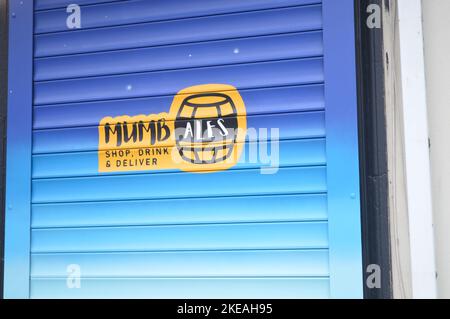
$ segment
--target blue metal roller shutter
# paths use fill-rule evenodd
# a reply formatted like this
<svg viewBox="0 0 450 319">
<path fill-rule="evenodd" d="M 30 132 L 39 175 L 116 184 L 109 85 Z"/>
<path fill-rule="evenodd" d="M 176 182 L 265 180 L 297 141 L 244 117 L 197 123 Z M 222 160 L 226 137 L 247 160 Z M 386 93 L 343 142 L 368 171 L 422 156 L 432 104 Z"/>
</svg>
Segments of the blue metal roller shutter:
<svg viewBox="0 0 450 319">
<path fill-rule="evenodd" d="M 333 276 L 340 276 L 333 259 L 340 250 L 332 251 L 334 237 L 329 212 L 330 160 L 333 156 L 328 134 L 325 89 L 327 85 L 324 66 L 324 24 L 322 0 L 274 0 L 112 1 L 77 1 L 82 7 L 82 30 L 68 31 L 65 24 L 67 15 L 65 7 L 73 1 L 53 0 L 36 0 L 34 6 L 34 74 L 31 192 L 30 277 L 29 298 L 96 298 L 100 297 L 187 298 L 323 298 L 341 296 L 361 297 L 362 286 L 346 290 Z M 165 112 L 179 89 L 205 83 L 226 83 L 238 88 L 246 104 L 248 128 L 280 128 L 280 169 L 276 174 L 264 175 L 259 170 L 267 164 L 240 162 L 230 170 L 208 174 L 198 174 L 173 171 L 98 173 L 98 123 L 105 116 L 133 115 Z M 67 265 L 80 265 L 82 279 L 80 289 L 67 288 Z M 358 266 L 358 242 L 347 246 L 352 264 Z M 349 281 L 358 284 L 361 280 L 360 269 Z M 359 220 L 353 215 L 352 225 L 359 227 Z M 353 190 L 353 201 L 358 198 L 357 188 Z M 258 142 L 249 138 L 247 144 Z"/>
</svg>

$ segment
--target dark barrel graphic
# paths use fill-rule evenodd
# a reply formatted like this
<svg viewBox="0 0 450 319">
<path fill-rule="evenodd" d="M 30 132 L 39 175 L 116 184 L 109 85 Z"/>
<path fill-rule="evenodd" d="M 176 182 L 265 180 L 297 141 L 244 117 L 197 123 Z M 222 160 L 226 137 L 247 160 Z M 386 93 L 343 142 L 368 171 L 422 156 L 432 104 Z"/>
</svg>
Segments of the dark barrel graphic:
<svg viewBox="0 0 450 319">
<path fill-rule="evenodd" d="M 201 94 L 191 95 L 183 100 L 176 117 L 175 126 L 176 146 L 181 157 L 186 161 L 193 164 L 213 164 L 223 162 L 232 155 L 237 137 L 236 131 L 238 127 L 237 110 L 235 105 L 231 97 L 223 93 L 203 93 Z"/>
</svg>

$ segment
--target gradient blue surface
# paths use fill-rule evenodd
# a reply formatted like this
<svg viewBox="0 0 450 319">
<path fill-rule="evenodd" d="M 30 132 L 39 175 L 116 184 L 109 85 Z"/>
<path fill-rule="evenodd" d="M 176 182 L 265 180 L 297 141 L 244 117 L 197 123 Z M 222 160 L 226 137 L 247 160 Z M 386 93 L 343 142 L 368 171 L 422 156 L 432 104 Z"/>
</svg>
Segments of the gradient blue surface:
<svg viewBox="0 0 450 319">
<path fill-rule="evenodd" d="M 303 276 L 326 277 L 329 272 L 328 250 L 324 249 L 304 250 L 287 250 L 248 250 L 244 251 L 228 250 L 185 252 L 176 251 L 154 252 L 130 252 L 76 253 L 55 254 L 41 253 L 33 253 L 31 274 L 32 278 L 36 277 L 61 278 L 67 275 L 65 271 L 67 259 L 71 260 L 82 268 L 85 277 L 94 278 L 126 277 L 133 278 L 158 277 L 186 277 L 190 276 L 205 277 L 246 276 L 252 277 L 285 276 Z M 183 267 L 178 266 L 183 263 Z"/>
<path fill-rule="evenodd" d="M 71 31 L 35 35 L 35 57 L 44 57 L 101 51 L 136 48 L 151 46 L 187 43 L 220 39 L 266 35 L 292 32 L 317 30 L 322 28 L 321 13 L 321 5 L 312 5 L 278 9 L 246 12 L 233 14 L 205 16 L 187 19 L 174 19 L 160 22 L 131 24 L 120 26 Z M 215 10 L 211 10 L 212 15 Z"/>
<path fill-rule="evenodd" d="M 78 0 L 77 4 L 81 5 L 92 4 L 94 5 L 83 7 L 83 29 L 128 24 L 132 23 L 162 21 L 168 19 L 196 17 L 204 15 L 229 13 L 276 8 L 300 5 L 315 4 L 320 3 L 322 0 L 244 0 L 191 0 L 187 1 L 181 0 L 174 0 L 170 1 L 162 0 L 134 0 L 130 2 L 119 2 L 87 0 L 82 1 Z M 57 10 L 42 11 L 36 14 L 35 33 L 46 33 L 66 30 L 66 21 L 67 15 L 64 7 L 75 1 L 43 1 L 37 1 L 36 8 L 39 9 L 61 8 Z"/>
<path fill-rule="evenodd" d="M 156 114 L 167 111 L 168 106 L 172 103 L 173 96 L 169 96 L 112 100 L 92 102 L 60 104 L 44 106 L 36 106 L 34 110 L 33 122 L 33 126 L 35 130 L 58 128 L 88 126 L 94 126 L 98 125 L 98 120 L 106 114 L 114 117 L 123 115 L 123 111 L 125 108 L 130 116 L 149 113 Z M 324 87 L 322 83 L 318 85 L 311 85 L 291 86 L 257 89 L 240 90 L 241 95 L 245 102 L 246 106 L 247 115 L 282 113 L 290 113 L 302 111 L 315 111 L 324 110 Z"/>
<path fill-rule="evenodd" d="M 30 286 L 29 280 L 30 256 L 31 184 L 32 124 L 32 83 L 33 45 L 32 37 L 33 27 L 33 11 L 31 2 L 9 1 L 9 32 L 8 99 L 6 178 L 5 225 L 4 266 L 4 298 L 28 298 Z"/>
<path fill-rule="evenodd" d="M 319 56 L 323 55 L 322 33 L 318 31 L 306 32 L 249 38 L 204 42 L 197 43 L 114 51 L 58 57 L 53 57 L 36 59 L 34 76 L 36 81 L 104 75 L 111 75 L 124 73 L 178 69 L 219 65 L 225 63 L 230 64 L 289 59 L 303 57 Z M 240 51 L 230 56 L 230 52 L 234 52 L 237 47 Z"/>
<path fill-rule="evenodd" d="M 332 298 L 348 298 L 363 297 L 362 239 L 361 233 L 360 192 L 358 138 L 356 63 L 354 8 L 354 0 L 323 0 L 324 36 L 324 57 L 326 116 L 327 146 L 327 173 L 329 228 L 330 246 L 330 290 Z"/>
<path fill-rule="evenodd" d="M 246 278 L 238 277 L 216 278 L 162 278 L 120 278 L 116 277 L 107 279 L 103 278 L 88 278 L 84 279 L 79 289 L 67 289 L 66 279 L 56 278 L 44 278 L 32 278 L 31 283 L 31 298 L 50 298 L 55 299 L 78 298 L 129 298 L 182 299 L 276 299 L 305 298 L 309 299 L 318 298 L 329 298 L 330 294 L 329 282 L 328 278 L 314 277 L 262 277 Z"/>
<path fill-rule="evenodd" d="M 306 59 L 299 59 L 232 65 L 225 65 L 192 69 L 173 70 L 156 72 L 134 73 L 119 75 L 36 82 L 34 88 L 34 105 L 56 104 L 89 101 L 168 95 L 175 95 L 182 88 L 198 85 L 205 82 L 212 83 L 228 83 L 239 89 L 248 89 L 266 87 L 313 84 L 322 83 L 324 79 L 322 58 L 310 58 Z"/>
<path fill-rule="evenodd" d="M 167 199 L 128 201 L 115 201 L 41 204 L 33 204 L 32 228 L 36 228 L 105 226 L 138 225 L 165 225 L 204 224 L 267 222 L 312 221 L 327 221 L 327 197 L 325 193 L 310 195 L 306 194 L 218 197 L 201 198 Z M 204 206 L 216 208 L 213 210 L 204 210 Z M 189 213 L 186 213 L 186 207 L 190 207 Z M 232 211 L 228 207 L 233 207 Z"/>
<path fill-rule="evenodd" d="M 65 0 L 35 0 L 35 28 L 31 25 L 32 3 L 12 0 L 11 11 L 20 5 L 27 23 L 20 27 L 11 22 L 11 63 L 10 86 L 19 88 L 22 94 L 10 98 L 8 124 L 7 204 L 14 204 L 7 212 L 5 276 L 5 297 L 30 298 L 363 298 L 359 196 L 359 178 L 353 0 L 310 0 L 190 1 L 129 1 L 77 0 L 85 14 L 83 29 L 72 31 L 65 30 Z M 259 158 L 253 162 L 246 162 L 249 150 L 255 143 L 254 136 L 247 139 L 244 155 L 238 164 L 230 170 L 208 174 L 187 173 L 173 170 L 127 172 L 102 174 L 98 172 L 98 123 L 105 116 L 133 115 L 168 112 L 174 94 L 186 87 L 206 83 L 228 83 L 238 88 L 246 104 L 249 128 L 278 128 L 280 133 L 279 169 L 275 174 L 263 175 L 260 169 L 270 165 Z M 67 267 L 74 264 L 81 268 L 81 289 L 70 289 L 67 285 Z"/>
</svg>

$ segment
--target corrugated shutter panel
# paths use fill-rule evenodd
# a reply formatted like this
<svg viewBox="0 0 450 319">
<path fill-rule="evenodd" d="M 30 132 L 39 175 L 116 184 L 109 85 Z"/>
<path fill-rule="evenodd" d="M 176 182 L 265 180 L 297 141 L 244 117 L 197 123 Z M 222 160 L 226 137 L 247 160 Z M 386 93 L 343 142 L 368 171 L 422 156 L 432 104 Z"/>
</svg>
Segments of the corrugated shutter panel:
<svg viewBox="0 0 450 319">
<path fill-rule="evenodd" d="M 325 298 L 330 296 L 329 242 L 328 231 L 322 19 L 321 0 L 247 0 L 76 1 L 83 7 L 82 30 L 66 31 L 66 6 L 74 1 L 54 0 L 36 0 L 35 5 L 33 161 L 32 171 L 31 298 L 58 297 L 251 298 Z M 99 121 L 105 116 L 133 115 L 166 112 L 174 95 L 182 88 L 205 83 L 228 83 L 238 88 L 246 104 L 249 128 L 280 128 L 280 171 L 272 175 L 259 174 L 262 163 L 250 164 L 242 161 L 230 170 L 209 174 L 164 171 L 99 174 L 97 158 Z M 67 265 L 80 265 L 82 275 L 82 289 L 67 289 Z"/>
</svg>

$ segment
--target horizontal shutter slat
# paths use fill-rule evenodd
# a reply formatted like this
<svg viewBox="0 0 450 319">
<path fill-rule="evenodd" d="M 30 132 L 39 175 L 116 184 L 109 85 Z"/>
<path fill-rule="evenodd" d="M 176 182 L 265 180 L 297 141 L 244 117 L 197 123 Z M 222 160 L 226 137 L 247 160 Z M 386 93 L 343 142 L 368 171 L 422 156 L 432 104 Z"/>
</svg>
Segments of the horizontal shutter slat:
<svg viewBox="0 0 450 319">
<path fill-rule="evenodd" d="M 218 172 L 214 174 L 177 173 L 138 175 L 103 176 L 81 178 L 51 179 L 34 180 L 32 184 L 33 188 L 32 203 L 61 202 L 89 201 L 143 199 L 190 197 L 256 195 L 294 193 L 321 193 L 326 191 L 326 173 L 324 167 L 309 167 L 307 168 L 282 168 L 275 174 L 261 174 L 260 170 L 233 170 Z"/>
<path fill-rule="evenodd" d="M 160 278 L 156 279 L 141 278 L 135 279 L 120 278 L 100 279 L 86 279 L 82 281 L 82 289 L 67 289 L 67 279 L 31 279 L 31 298 L 154 298 L 159 299 L 166 298 L 185 299 L 189 298 L 200 299 L 207 299 L 214 298 L 225 299 L 229 298 L 236 299 L 251 299 L 302 298 L 330 298 L 329 278 L 293 278 L 232 278 L 210 279 L 185 279 L 181 278 L 171 279 Z"/>
<path fill-rule="evenodd" d="M 214 225 L 189 225 L 161 226 L 105 227 L 42 229 L 32 230 L 33 238 L 31 249 L 33 253 L 70 252 L 99 252 L 122 251 L 156 251 L 189 250 L 225 250 L 282 249 L 328 248 L 327 222 L 292 222 L 290 223 L 261 223 Z"/>
<path fill-rule="evenodd" d="M 46 277 L 55 277 L 64 278 L 67 274 L 66 269 L 68 264 L 76 264 L 81 267 L 83 278 L 128 277 L 188 277 L 241 276 L 257 277 L 270 276 L 329 276 L 328 250 L 291 250 L 275 251 L 265 250 L 263 251 L 228 251 L 176 252 L 124 253 L 88 253 L 78 254 L 74 253 L 54 254 L 33 254 L 31 258 L 31 278 Z"/>
<path fill-rule="evenodd" d="M 271 146 L 270 141 L 258 146 L 256 143 L 246 143 L 244 147 L 244 153 L 239 162 L 232 169 L 255 168 L 261 168 L 295 166 L 318 165 L 322 165 L 326 164 L 325 144 L 325 139 L 314 139 L 310 140 L 301 140 L 283 141 L 278 145 L 279 153 L 275 159 L 275 153 L 269 160 L 262 159 L 260 155 L 256 160 L 250 160 L 250 150 L 257 152 L 260 147 L 266 147 L 268 156 L 272 154 L 270 150 Z M 98 152 L 94 151 L 88 152 L 33 155 L 33 161 L 32 174 L 33 178 L 69 177 L 84 176 L 94 176 L 99 174 L 98 169 Z M 167 172 L 169 170 L 159 170 L 154 172 L 144 171 L 140 171 L 132 172 L 135 174 Z M 128 172 L 107 173 L 110 174 L 130 174 Z"/>
<path fill-rule="evenodd" d="M 98 4 L 89 6 L 82 7 L 82 28 L 94 28 L 127 24 L 194 17 L 203 15 L 220 14 L 245 11 L 275 8 L 279 7 L 301 5 L 316 4 L 322 2 L 318 0 L 229 0 L 191 0 L 187 1 L 183 0 L 140 0 L 102 3 L 102 1 L 84 0 L 76 1 L 77 5 Z M 67 30 L 66 21 L 68 15 L 65 7 L 75 1 L 37 1 L 36 6 L 37 9 L 59 8 L 61 9 L 35 13 L 35 33 L 46 33 Z"/>
<path fill-rule="evenodd" d="M 318 195 L 294 195 L 234 197 L 185 199 L 100 202 L 78 203 L 34 204 L 32 208 L 32 228 L 70 227 L 138 225 L 155 225 L 217 223 L 265 222 L 327 220 L 327 199 L 325 194 Z M 214 211 L 208 208 L 214 206 Z"/>
<path fill-rule="evenodd" d="M 252 128 L 256 130 L 263 129 L 279 128 L 279 139 L 317 138 L 324 137 L 325 133 L 325 121 L 323 112 L 308 112 L 306 113 L 284 114 L 251 116 L 247 118 L 247 127 Z M 33 154 L 45 153 L 64 152 L 87 151 L 93 151 L 98 149 L 98 126 L 61 129 L 39 130 L 34 132 L 33 137 L 34 141 L 33 148 Z M 247 141 L 255 141 L 255 136 L 249 135 Z M 295 121 L 289 120 L 290 119 L 295 119 Z M 260 140 L 263 140 L 261 136 Z"/>
<path fill-rule="evenodd" d="M 199 67 L 217 65 L 265 61 L 319 56 L 323 54 L 322 37 L 322 32 L 310 32 L 312 33 L 293 34 L 208 42 L 204 43 L 136 49 L 97 53 L 37 59 L 35 63 L 35 81 L 71 78 L 150 71 Z"/>
<path fill-rule="evenodd" d="M 35 10 L 45 10 L 65 7 L 75 2 L 73 0 L 33 0 L 35 1 L 34 6 L 35 6 Z M 115 2 L 119 2 L 124 0 L 77 0 L 76 3 L 79 5 L 88 5 L 104 3 Z"/>
<path fill-rule="evenodd" d="M 247 89 L 263 87 L 296 85 L 301 84 L 314 84 L 323 82 L 323 60 L 320 58 L 310 59 L 292 60 L 238 65 L 156 72 L 79 79 L 42 82 L 35 83 L 34 105 L 90 101 L 110 99 L 132 98 L 176 94 L 180 88 L 184 88 L 205 83 L 205 79 L 208 79 L 208 83 L 224 83 L 232 85 L 239 89 Z"/>
<path fill-rule="evenodd" d="M 142 98 L 121 100 L 65 104 L 39 107 L 35 107 L 34 114 L 34 129 L 38 129 L 81 126 L 97 126 L 101 119 L 107 115 L 112 117 L 121 116 L 125 114 L 132 116 L 142 114 L 156 114 L 168 111 L 173 100 L 173 96 L 163 96 L 165 97 Z M 240 92 L 245 104 L 247 115 L 277 113 L 283 113 L 301 111 L 324 110 L 324 90 L 323 85 L 311 85 L 309 86 L 282 87 L 262 89 L 242 90 Z"/>
<path fill-rule="evenodd" d="M 35 37 L 35 57 L 41 57 L 103 51 L 172 44 L 176 44 L 241 37 L 264 35 L 293 32 L 317 30 L 322 28 L 321 7 L 317 5 L 288 9 L 280 9 L 206 17 L 173 21 L 121 26 L 97 29 L 79 30 L 37 35 Z"/>
</svg>

